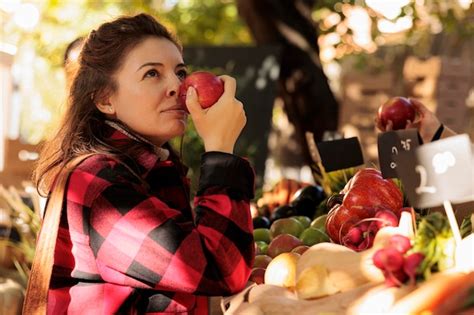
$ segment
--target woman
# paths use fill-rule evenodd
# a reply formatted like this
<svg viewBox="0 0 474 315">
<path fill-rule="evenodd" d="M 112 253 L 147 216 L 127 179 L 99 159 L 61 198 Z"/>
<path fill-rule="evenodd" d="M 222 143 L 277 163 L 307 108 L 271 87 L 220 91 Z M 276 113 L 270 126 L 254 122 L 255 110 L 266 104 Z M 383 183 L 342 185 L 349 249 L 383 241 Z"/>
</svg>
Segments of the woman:
<svg viewBox="0 0 474 315">
<path fill-rule="evenodd" d="M 187 113 L 178 105 L 177 90 L 186 73 L 180 46 L 165 28 L 149 15 L 141 14 L 133 17 L 123 17 L 100 26 L 96 31 L 92 31 L 84 44 L 70 94 L 70 104 L 59 132 L 44 148 L 36 174 L 36 183 L 45 194 L 50 193 L 56 175 L 65 164 L 76 156 L 93 153 L 72 172 L 67 189 L 56 246 L 53 272 L 48 298 L 48 314 L 65 314 L 207 313 L 207 296 L 232 294 L 244 288 L 251 270 L 254 253 L 249 201 L 253 197 L 254 173 L 247 161 L 232 154 L 235 143 L 246 121 L 242 103 L 235 99 L 236 81 L 231 77 L 223 76 L 224 94 L 213 107 L 207 110 L 201 109 L 194 88 L 188 89 L 186 104 L 206 151 L 202 157 L 199 187 L 192 211 L 188 201 L 189 187 L 183 166 L 168 144 L 171 138 L 184 135 Z"/>
</svg>

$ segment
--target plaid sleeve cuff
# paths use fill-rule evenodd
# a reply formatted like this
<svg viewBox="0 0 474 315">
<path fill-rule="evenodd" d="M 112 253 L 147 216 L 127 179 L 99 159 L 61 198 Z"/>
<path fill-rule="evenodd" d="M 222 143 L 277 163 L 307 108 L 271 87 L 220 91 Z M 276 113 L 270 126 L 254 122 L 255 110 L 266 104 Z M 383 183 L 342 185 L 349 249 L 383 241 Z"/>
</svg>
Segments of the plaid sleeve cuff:
<svg viewBox="0 0 474 315">
<path fill-rule="evenodd" d="M 207 152 L 202 155 L 200 173 L 198 195 L 202 195 L 208 188 L 219 187 L 226 188 L 233 192 L 238 192 L 248 199 L 252 199 L 254 196 L 254 183 L 255 175 L 253 169 L 247 160 L 232 154 L 221 152 Z"/>
</svg>

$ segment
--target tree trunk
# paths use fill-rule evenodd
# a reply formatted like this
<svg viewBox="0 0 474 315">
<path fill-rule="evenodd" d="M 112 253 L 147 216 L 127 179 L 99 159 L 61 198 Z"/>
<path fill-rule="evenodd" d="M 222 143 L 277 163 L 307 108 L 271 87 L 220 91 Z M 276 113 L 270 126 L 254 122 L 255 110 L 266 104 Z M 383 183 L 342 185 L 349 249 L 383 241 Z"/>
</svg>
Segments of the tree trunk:
<svg viewBox="0 0 474 315">
<path fill-rule="evenodd" d="M 240 15 L 247 24 L 257 44 L 277 44 L 281 46 L 280 75 L 278 83 L 278 96 L 283 100 L 286 113 L 290 122 L 294 125 L 297 139 L 303 152 L 305 163 L 309 165 L 312 163 L 305 137 L 305 132 L 309 131 L 313 133 L 316 141 L 320 141 L 325 131 L 336 131 L 338 126 L 339 105 L 331 90 L 320 63 L 319 54 L 317 26 L 311 17 L 312 9 L 316 0 L 237 0 L 237 5 Z"/>
</svg>

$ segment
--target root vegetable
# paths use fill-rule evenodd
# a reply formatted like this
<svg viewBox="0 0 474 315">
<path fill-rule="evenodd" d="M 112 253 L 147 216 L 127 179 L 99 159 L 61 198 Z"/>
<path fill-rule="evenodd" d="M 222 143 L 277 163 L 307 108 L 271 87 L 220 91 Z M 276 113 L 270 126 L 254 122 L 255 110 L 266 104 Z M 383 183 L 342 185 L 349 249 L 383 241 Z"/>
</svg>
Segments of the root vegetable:
<svg viewBox="0 0 474 315">
<path fill-rule="evenodd" d="M 418 288 L 410 294 L 399 300 L 386 314 L 420 314 L 424 313 L 429 314 L 458 314 L 467 295 L 466 294 L 474 284 L 474 271 L 468 274 L 462 273 L 450 273 L 445 272 L 435 274 Z"/>
<path fill-rule="evenodd" d="M 341 290 L 339 288 L 333 285 L 328 276 L 328 270 L 324 266 L 320 265 L 315 265 L 308 268 L 304 269 L 298 277 L 296 284 L 296 289 L 297 295 L 299 299 L 310 299 L 315 297 L 319 297 L 333 294 L 338 292 Z M 312 285 L 316 283 L 319 285 Z"/>
<path fill-rule="evenodd" d="M 316 298 L 355 288 L 367 282 L 381 282 L 384 278 L 382 272 L 373 265 L 372 261 L 373 250 L 358 253 L 342 245 L 330 243 L 319 243 L 309 248 L 301 257 L 297 265 L 296 274 L 296 290 L 299 297 L 306 298 Z"/>
<path fill-rule="evenodd" d="M 265 274 L 265 284 L 270 284 L 279 286 L 287 288 L 293 290 L 295 286 L 296 270 L 296 266 L 299 259 L 301 255 L 296 253 L 290 252 L 288 253 L 283 253 L 275 257 L 269 264 L 266 269 Z"/>
<path fill-rule="evenodd" d="M 381 210 L 376 212 L 374 217 L 379 220 L 374 221 L 374 222 L 378 229 L 377 230 L 385 226 L 398 226 L 399 222 L 398 218 L 393 211 L 389 210 Z"/>
<path fill-rule="evenodd" d="M 401 253 L 394 248 L 388 247 L 390 248 L 386 248 L 380 249 L 375 253 L 373 257 L 374 265 L 378 267 L 379 269 L 389 271 L 396 271 L 402 269 L 404 263 L 404 259 Z"/>
<path fill-rule="evenodd" d="M 414 283 L 417 272 L 417 270 L 423 260 L 425 256 L 421 253 L 413 253 L 405 257 L 405 259 L 403 267 L 404 272 L 407 274 L 411 281 L 412 283 L 413 281 Z"/>
<path fill-rule="evenodd" d="M 391 307 L 399 300 L 414 290 L 416 286 L 402 286 L 401 288 L 395 287 L 391 287 L 387 288 L 386 285 L 379 285 L 367 291 L 364 295 L 353 301 L 346 311 L 346 315 L 374 314 L 386 314 Z"/>
<path fill-rule="evenodd" d="M 410 213 L 403 212 L 400 222 L 400 226 L 396 227 L 385 227 L 379 230 L 374 240 L 374 244 L 372 248 L 368 250 L 360 252 L 356 252 L 345 246 L 332 243 L 320 243 L 311 247 L 302 255 L 297 264 L 296 269 L 296 291 L 298 295 L 309 299 L 322 297 L 326 295 L 334 294 L 334 287 L 338 292 L 342 292 L 352 289 L 369 282 L 377 283 L 384 281 L 384 276 L 381 270 L 374 265 L 372 257 L 377 250 L 386 247 L 391 236 L 398 234 L 408 236 L 413 233 L 413 227 Z M 326 273 L 322 272 L 326 269 Z"/>
<path fill-rule="evenodd" d="M 399 252 L 404 255 L 412 246 L 409 238 L 405 236 L 401 235 L 394 235 L 389 239 L 389 243 L 388 246 L 394 248 Z"/>
</svg>

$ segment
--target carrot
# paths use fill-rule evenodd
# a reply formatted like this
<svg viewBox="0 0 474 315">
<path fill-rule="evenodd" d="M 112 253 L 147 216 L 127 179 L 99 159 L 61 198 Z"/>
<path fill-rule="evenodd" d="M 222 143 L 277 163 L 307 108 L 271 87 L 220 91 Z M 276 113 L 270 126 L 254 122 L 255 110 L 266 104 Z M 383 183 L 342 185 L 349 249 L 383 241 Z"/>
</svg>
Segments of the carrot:
<svg viewBox="0 0 474 315">
<path fill-rule="evenodd" d="M 474 272 L 466 274 L 457 272 L 455 273 L 440 273 L 434 274 L 430 279 L 425 282 L 417 289 L 410 294 L 399 300 L 390 310 L 387 314 L 417 314 L 427 312 L 431 314 L 453 314 L 457 309 L 462 306 L 461 302 L 466 295 L 468 290 L 474 286 Z"/>
</svg>

